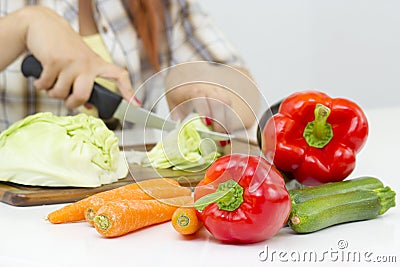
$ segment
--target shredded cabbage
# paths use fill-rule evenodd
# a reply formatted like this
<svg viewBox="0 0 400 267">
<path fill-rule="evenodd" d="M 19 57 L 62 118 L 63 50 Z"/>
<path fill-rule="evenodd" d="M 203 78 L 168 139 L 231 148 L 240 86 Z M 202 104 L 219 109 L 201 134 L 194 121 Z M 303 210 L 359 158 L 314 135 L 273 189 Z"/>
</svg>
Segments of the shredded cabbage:
<svg viewBox="0 0 400 267">
<path fill-rule="evenodd" d="M 114 182 L 128 174 L 128 168 L 124 158 L 119 149 L 117 137 L 106 126 L 103 121 L 97 118 L 83 114 L 72 116 L 56 116 L 51 113 L 37 113 L 15 123 L 0 134 L 0 180 L 27 185 L 44 186 L 55 186 L 94 187 Z"/>
<path fill-rule="evenodd" d="M 175 170 L 196 171 L 203 170 L 212 164 L 221 154 L 220 148 L 217 146 L 216 142 L 210 139 L 202 139 L 197 130 L 209 131 L 208 127 L 205 125 L 197 114 L 193 114 L 174 130 L 170 132 L 149 151 L 148 152 L 132 151 L 126 151 L 127 162 L 139 164 L 145 167 L 150 167 L 161 169 L 171 168 Z"/>
</svg>

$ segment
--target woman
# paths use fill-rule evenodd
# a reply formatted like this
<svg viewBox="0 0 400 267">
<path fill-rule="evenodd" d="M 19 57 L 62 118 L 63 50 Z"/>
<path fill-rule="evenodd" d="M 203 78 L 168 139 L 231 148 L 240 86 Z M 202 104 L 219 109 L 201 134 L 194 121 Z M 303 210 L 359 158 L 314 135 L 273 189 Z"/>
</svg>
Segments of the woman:
<svg viewBox="0 0 400 267">
<path fill-rule="evenodd" d="M 0 116 L 1 130 L 7 127 L 13 122 L 35 112 L 48 111 L 61 115 L 73 112 L 84 104 L 89 97 L 94 80 L 113 90 L 118 90 L 125 99 L 130 100 L 135 93 L 137 104 L 151 107 L 155 100 L 151 93 L 137 90 L 145 80 L 158 71 L 182 63 L 202 60 L 226 64 L 247 74 L 239 57 L 222 35 L 215 29 L 207 16 L 195 2 L 179 0 L 129 0 L 123 1 L 107 0 L 97 1 L 81 0 L 35 1 L 37 6 L 23 6 L 25 1 L 2 0 L 0 26 L 0 70 L 4 70 L 0 75 L 1 105 Z M 259 96 L 255 85 L 244 92 L 230 91 L 215 85 L 205 84 L 192 84 L 175 86 L 181 76 L 193 72 L 190 68 L 177 70 L 171 68 L 166 79 L 168 105 L 175 118 L 181 119 L 189 112 L 193 110 L 214 120 L 214 128 L 219 131 L 230 131 L 241 126 L 250 127 L 255 120 L 253 109 L 257 109 Z M 27 50 L 31 53 L 44 65 L 42 74 L 30 87 L 26 80 L 19 72 L 19 66 Z M 237 114 L 241 123 L 236 123 L 237 119 L 232 119 L 231 114 Z M 201 99 L 192 103 L 192 99 Z"/>
</svg>

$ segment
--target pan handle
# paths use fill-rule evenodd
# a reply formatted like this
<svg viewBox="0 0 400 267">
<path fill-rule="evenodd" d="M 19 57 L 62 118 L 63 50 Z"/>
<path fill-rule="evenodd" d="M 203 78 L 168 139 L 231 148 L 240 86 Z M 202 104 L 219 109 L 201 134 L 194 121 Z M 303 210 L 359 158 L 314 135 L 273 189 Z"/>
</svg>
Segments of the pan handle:
<svg viewBox="0 0 400 267">
<path fill-rule="evenodd" d="M 260 120 L 259 121 L 257 131 L 257 141 L 260 148 L 262 147 L 262 132 L 268 120 L 279 111 L 280 104 L 282 103 L 282 100 L 278 102 L 269 107 L 263 114 Z"/>
</svg>

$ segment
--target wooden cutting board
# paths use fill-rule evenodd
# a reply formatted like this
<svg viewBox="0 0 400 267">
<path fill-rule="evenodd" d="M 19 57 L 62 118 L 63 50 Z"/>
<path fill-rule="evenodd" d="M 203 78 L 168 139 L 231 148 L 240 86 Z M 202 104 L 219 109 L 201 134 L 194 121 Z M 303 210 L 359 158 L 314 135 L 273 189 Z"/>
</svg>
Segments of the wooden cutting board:
<svg viewBox="0 0 400 267">
<path fill-rule="evenodd" d="M 94 188 L 58 187 L 49 187 L 27 186 L 10 183 L 0 182 L 0 200 L 5 203 L 15 206 L 31 206 L 72 202 L 85 198 L 96 193 L 122 186 L 131 183 L 144 180 L 161 177 L 173 178 L 178 181 L 181 185 L 193 188 L 204 176 L 204 171 L 196 172 L 190 172 L 167 169 L 159 169 L 147 168 L 137 165 L 130 165 L 130 172 L 127 177 L 111 184 Z M 229 145 L 225 147 L 225 153 L 243 153 L 256 155 L 260 155 L 260 148 L 254 143 L 243 140 L 236 139 Z M 124 149 L 146 150 L 150 149 L 153 145 L 142 146 L 125 147 Z"/>
</svg>

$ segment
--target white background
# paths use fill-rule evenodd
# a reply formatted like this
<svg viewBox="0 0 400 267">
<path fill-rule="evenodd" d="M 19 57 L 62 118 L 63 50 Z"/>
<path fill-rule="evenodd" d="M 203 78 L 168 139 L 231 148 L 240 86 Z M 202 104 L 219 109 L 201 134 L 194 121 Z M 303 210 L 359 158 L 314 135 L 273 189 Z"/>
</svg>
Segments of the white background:
<svg viewBox="0 0 400 267">
<path fill-rule="evenodd" d="M 353 100 L 364 108 L 372 108 L 398 105 L 400 98 L 400 0 L 337 0 L 333 1 L 323 0 L 250 0 L 243 1 L 233 0 L 198 0 L 204 10 L 211 15 L 215 23 L 225 34 L 244 57 L 250 70 L 269 104 L 274 102 L 295 91 L 314 89 L 325 91 L 333 97 L 345 97 Z"/>
</svg>

